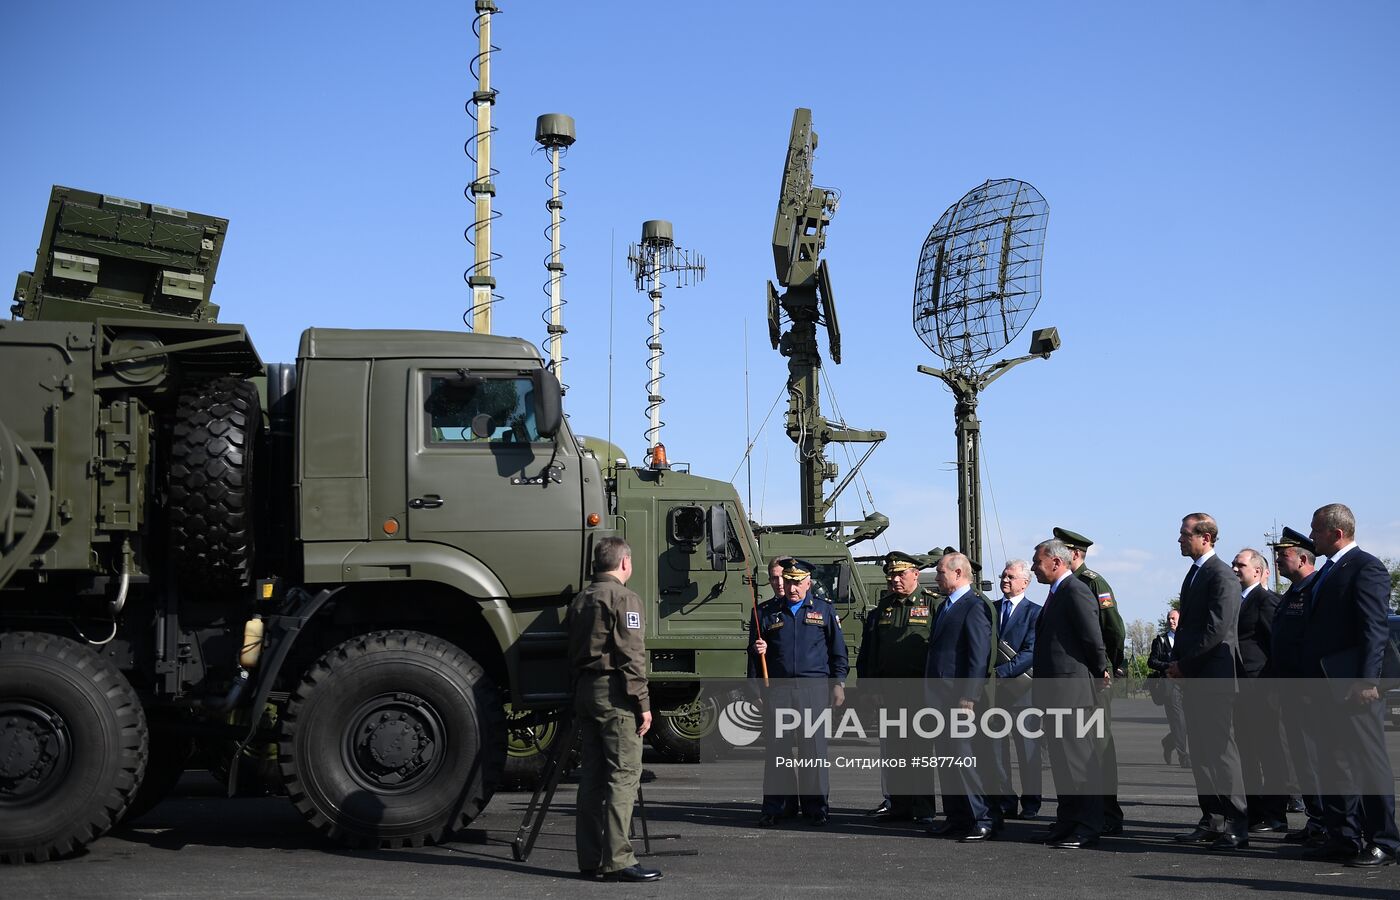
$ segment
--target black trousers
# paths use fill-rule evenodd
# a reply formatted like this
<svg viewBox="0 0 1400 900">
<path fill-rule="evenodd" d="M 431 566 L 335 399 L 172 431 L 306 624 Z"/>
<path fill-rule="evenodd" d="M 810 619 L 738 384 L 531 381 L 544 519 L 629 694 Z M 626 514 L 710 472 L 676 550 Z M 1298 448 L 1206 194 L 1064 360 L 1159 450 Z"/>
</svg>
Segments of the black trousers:
<svg viewBox="0 0 1400 900">
<path fill-rule="evenodd" d="M 1246 831 L 1248 822 L 1241 767 L 1233 728 L 1235 695 L 1233 678 L 1200 678 L 1183 678 L 1184 706 L 1193 773 L 1198 793 L 1198 802 L 1202 812 L 1200 826 L 1214 830 Z"/>
<path fill-rule="evenodd" d="M 1331 838 L 1354 849 L 1374 844 L 1391 853 L 1400 848 L 1400 836 L 1397 832 L 1393 773 L 1386 750 L 1384 732 L 1384 703 L 1349 704 L 1338 701 L 1314 702 L 1313 709 L 1318 713 L 1314 721 L 1324 729 L 1318 739 L 1320 777 L 1325 788 L 1332 791 L 1351 786 L 1355 793 L 1323 794 L 1324 823 Z"/>
<path fill-rule="evenodd" d="M 1050 761 L 1057 799 L 1056 823 L 1060 826 L 1072 828 L 1075 835 L 1082 838 L 1097 838 L 1103 829 L 1105 821 L 1101 750 L 1102 742 L 1092 734 L 1079 737 L 1072 722 L 1067 722 L 1065 731 L 1057 735 L 1053 729 L 1052 720 L 1046 719 L 1043 739 Z"/>
<path fill-rule="evenodd" d="M 1242 679 L 1235 704 L 1235 725 L 1247 803 L 1247 814 L 1251 822 L 1286 820 L 1288 769 L 1278 698 L 1270 698 L 1269 690 L 1272 680 Z"/>
</svg>

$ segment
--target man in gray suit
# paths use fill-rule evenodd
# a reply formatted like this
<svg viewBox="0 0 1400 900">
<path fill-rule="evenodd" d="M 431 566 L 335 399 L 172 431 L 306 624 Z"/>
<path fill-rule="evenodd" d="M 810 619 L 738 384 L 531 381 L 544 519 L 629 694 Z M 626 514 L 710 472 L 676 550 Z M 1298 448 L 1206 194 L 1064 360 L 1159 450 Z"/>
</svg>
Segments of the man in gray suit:
<svg viewBox="0 0 1400 900">
<path fill-rule="evenodd" d="M 1219 529 L 1214 519 L 1205 513 L 1193 513 L 1183 518 L 1178 538 L 1182 555 L 1194 561 L 1182 585 L 1180 597 L 1181 622 L 1176 641 L 1176 657 L 1167 670 L 1169 677 L 1182 679 L 1187 729 L 1191 748 L 1192 766 L 1202 815 L 1197 828 L 1174 837 L 1178 842 L 1205 844 L 1216 850 L 1234 850 L 1248 847 L 1248 824 L 1241 766 L 1233 726 L 1238 648 L 1237 627 L 1241 600 L 1240 583 L 1229 566 L 1214 553 Z"/>
</svg>

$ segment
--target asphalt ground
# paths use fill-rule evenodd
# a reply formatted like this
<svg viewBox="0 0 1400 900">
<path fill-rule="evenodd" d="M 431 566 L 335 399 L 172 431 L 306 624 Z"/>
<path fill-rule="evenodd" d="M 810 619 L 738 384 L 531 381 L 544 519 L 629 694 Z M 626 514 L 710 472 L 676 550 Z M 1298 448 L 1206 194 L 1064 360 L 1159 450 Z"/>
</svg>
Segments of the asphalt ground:
<svg viewBox="0 0 1400 900">
<path fill-rule="evenodd" d="M 644 885 L 589 883 L 576 878 L 573 848 L 573 784 L 563 783 L 533 853 L 524 864 L 513 860 L 511 845 L 530 795 L 499 792 L 469 831 L 443 846 L 389 851 L 351 851 L 316 835 L 284 797 L 226 799 L 212 777 L 191 771 L 172 796 L 140 819 L 96 842 L 76 858 L 38 865 L 0 868 L 0 898 L 284 897 L 289 898 L 427 897 L 682 896 L 688 898 L 813 896 L 1092 897 L 1234 898 L 1264 894 L 1395 900 L 1400 894 L 1400 865 L 1365 871 L 1303 861 L 1277 834 L 1253 835 L 1249 850 L 1227 854 L 1180 846 L 1170 836 L 1193 825 L 1199 814 L 1189 771 L 1162 764 L 1159 740 L 1166 727 L 1160 709 L 1143 700 L 1115 702 L 1114 719 L 1120 759 L 1120 795 L 1127 817 L 1126 832 L 1089 851 L 1054 851 L 1034 843 L 1054 814 L 1054 801 L 1047 798 L 1038 821 L 1011 821 L 998 840 L 974 846 L 933 838 L 912 827 L 880 827 L 864 814 L 879 801 L 878 774 L 872 771 L 832 777 L 832 824 L 823 830 L 796 823 L 768 831 L 755 828 L 762 753 L 749 748 L 703 766 L 646 762 L 656 779 L 644 785 L 653 854 L 641 860 L 666 872 L 662 881 Z M 831 755 L 873 754 L 871 745 L 834 744 Z M 1388 732 L 1392 760 L 1400 764 L 1400 732 Z"/>
</svg>

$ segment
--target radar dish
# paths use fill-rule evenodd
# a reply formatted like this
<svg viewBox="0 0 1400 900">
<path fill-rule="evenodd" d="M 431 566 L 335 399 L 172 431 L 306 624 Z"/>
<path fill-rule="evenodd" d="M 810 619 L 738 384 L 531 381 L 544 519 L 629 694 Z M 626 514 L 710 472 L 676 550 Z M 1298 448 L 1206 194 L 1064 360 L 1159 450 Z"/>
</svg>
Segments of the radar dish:
<svg viewBox="0 0 1400 900">
<path fill-rule="evenodd" d="M 973 189 L 944 213 L 927 237 L 920 254 L 913 305 L 914 327 L 923 343 L 953 367 L 970 367 L 1006 347 L 1021 331 L 1040 300 L 1042 255 L 1049 208 L 1044 198 L 1031 184 L 1015 179 L 990 180 Z"/>
</svg>

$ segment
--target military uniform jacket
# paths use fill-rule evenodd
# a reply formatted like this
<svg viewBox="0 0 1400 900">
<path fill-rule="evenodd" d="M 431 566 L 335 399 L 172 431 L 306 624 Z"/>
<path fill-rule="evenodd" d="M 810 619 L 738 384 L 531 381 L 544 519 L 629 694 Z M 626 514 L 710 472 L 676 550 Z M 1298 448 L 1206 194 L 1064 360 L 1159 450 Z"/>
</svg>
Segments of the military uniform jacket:
<svg viewBox="0 0 1400 900">
<path fill-rule="evenodd" d="M 1074 574 L 1089 588 L 1095 599 L 1105 650 L 1113 669 L 1118 670 L 1123 669 L 1126 628 L 1116 603 L 1116 597 L 1109 583 L 1098 573 L 1083 564 Z"/>
<path fill-rule="evenodd" d="M 618 672 L 622 675 L 627 695 L 637 703 L 639 712 L 649 711 L 642 601 L 638 595 L 627 588 L 613 576 L 605 574 L 598 576 L 573 599 L 566 615 L 566 626 L 569 637 L 569 662 L 574 674 Z"/>
<path fill-rule="evenodd" d="M 929 637 L 933 620 L 943 599 L 933 590 L 921 589 L 904 599 L 889 591 L 883 592 L 875 607 L 866 615 L 856 672 L 863 678 L 920 678 L 924 675 Z"/>
<path fill-rule="evenodd" d="M 760 677 L 762 670 L 753 644 L 760 636 L 768 643 L 766 661 L 769 678 L 828 678 L 843 682 L 849 669 L 846 645 L 837 614 L 831 602 L 814 597 L 810 591 L 793 615 L 788 600 L 775 597 L 758 606 L 758 631 L 750 627 L 748 669 L 748 675 L 751 679 Z"/>
<path fill-rule="evenodd" d="M 1303 640 L 1306 628 L 1306 607 L 1316 572 L 1292 583 L 1282 596 L 1276 610 L 1272 628 L 1270 652 L 1264 671 L 1265 677 L 1296 678 L 1307 676 L 1302 661 Z"/>
</svg>

